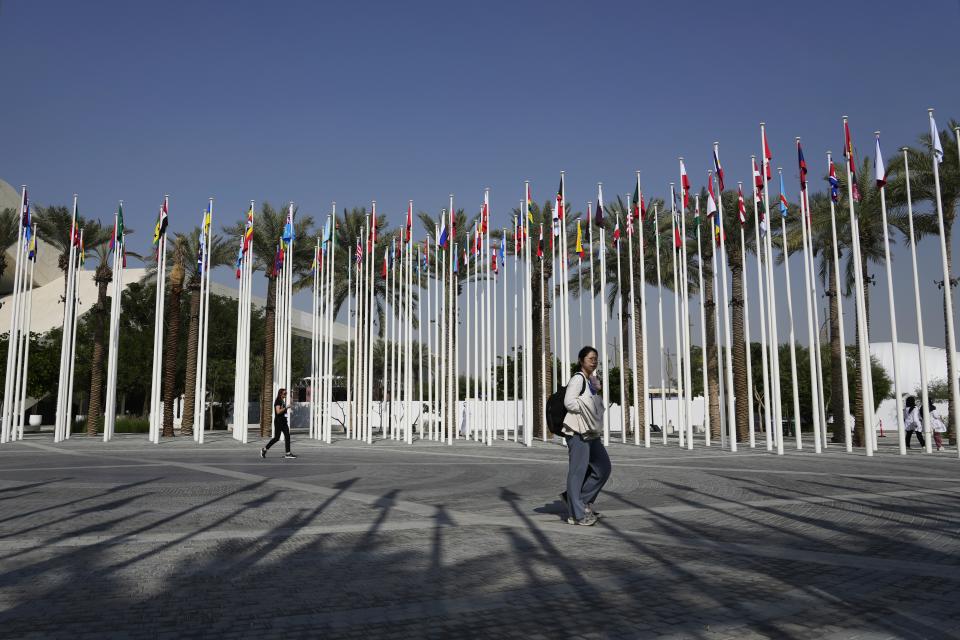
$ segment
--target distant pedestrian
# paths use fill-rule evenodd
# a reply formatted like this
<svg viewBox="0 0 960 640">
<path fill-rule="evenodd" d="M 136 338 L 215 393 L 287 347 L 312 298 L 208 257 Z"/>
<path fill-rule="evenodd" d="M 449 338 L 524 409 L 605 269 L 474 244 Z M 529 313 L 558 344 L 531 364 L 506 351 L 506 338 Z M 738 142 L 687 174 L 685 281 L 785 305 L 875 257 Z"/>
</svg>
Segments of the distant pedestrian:
<svg viewBox="0 0 960 640">
<path fill-rule="evenodd" d="M 291 453 L 290 444 L 290 435 L 287 414 L 290 406 L 287 402 L 287 394 L 286 389 L 280 387 L 273 406 L 274 412 L 274 436 L 260 451 L 261 458 L 265 458 L 267 452 L 275 443 L 279 441 L 281 434 L 284 436 L 285 448 L 286 449 L 285 458 L 297 458 Z"/>
<path fill-rule="evenodd" d="M 925 447 L 925 440 L 923 434 L 923 422 L 920 408 L 918 407 L 914 396 L 908 396 L 905 403 L 904 412 L 904 426 L 906 442 L 906 448 L 911 449 L 911 437 L 915 432 L 921 447 Z"/>
<path fill-rule="evenodd" d="M 942 433 L 946 432 L 946 426 L 943 420 L 938 413 L 933 401 L 929 401 L 929 412 L 934 442 L 936 445 L 938 451 L 943 451 Z"/>
<path fill-rule="evenodd" d="M 601 439 L 604 410 L 601 381 L 595 374 L 598 362 L 598 352 L 590 346 L 582 348 L 578 355 L 580 370 L 568 381 L 564 398 L 564 406 L 567 411 L 562 430 L 567 445 L 569 462 L 567 480 L 567 489 L 560 495 L 567 507 L 568 523 L 588 526 L 595 525 L 599 514 L 594 510 L 595 500 L 610 476 L 611 466 L 609 457 Z"/>
</svg>

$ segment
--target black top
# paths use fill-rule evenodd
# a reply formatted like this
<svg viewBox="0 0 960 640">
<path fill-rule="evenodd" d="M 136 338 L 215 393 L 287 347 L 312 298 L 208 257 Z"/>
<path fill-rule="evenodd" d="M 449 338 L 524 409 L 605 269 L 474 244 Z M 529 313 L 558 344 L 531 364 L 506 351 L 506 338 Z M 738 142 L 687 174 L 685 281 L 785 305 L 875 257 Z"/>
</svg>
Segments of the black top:
<svg viewBox="0 0 960 640">
<path fill-rule="evenodd" d="M 285 405 L 282 401 L 278 400 L 274 403 L 274 408 L 280 408 L 283 410 L 278 413 L 275 410 L 275 424 L 278 426 L 287 426 L 287 409 Z"/>
</svg>

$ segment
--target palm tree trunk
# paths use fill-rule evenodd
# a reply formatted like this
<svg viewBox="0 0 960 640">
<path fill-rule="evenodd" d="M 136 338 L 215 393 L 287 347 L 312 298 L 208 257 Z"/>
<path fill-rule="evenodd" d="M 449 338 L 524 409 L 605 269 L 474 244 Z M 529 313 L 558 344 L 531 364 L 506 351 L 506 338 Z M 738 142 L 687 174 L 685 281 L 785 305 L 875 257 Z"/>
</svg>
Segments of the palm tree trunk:
<svg viewBox="0 0 960 640">
<path fill-rule="evenodd" d="M 840 343 L 839 329 L 840 325 L 839 312 L 840 298 L 832 261 L 827 260 L 827 272 L 828 284 L 826 293 L 830 301 L 829 322 L 831 359 L 830 366 L 831 398 L 831 412 L 833 421 L 832 442 L 840 443 L 845 441 L 844 428 L 845 418 L 850 407 L 843 407 L 843 383 L 841 374 L 842 358 L 846 357 L 844 346 Z"/>
<path fill-rule="evenodd" d="M 533 302 L 532 306 L 533 343 L 531 352 L 527 355 L 532 358 L 532 363 L 534 382 L 534 419 L 533 429 L 534 433 L 540 433 L 542 437 L 548 437 L 548 428 L 544 419 L 545 405 L 549 391 L 552 387 L 552 357 L 550 332 L 542 330 L 540 313 L 544 314 L 546 328 L 550 326 L 551 314 L 550 297 L 544 289 L 543 294 L 544 306 L 540 304 L 541 297 L 540 274 L 543 270 L 543 281 L 548 280 L 550 269 L 548 261 L 538 259 L 534 264 L 532 276 L 532 292 Z M 546 354 L 546 368 L 542 367 L 543 361 L 542 354 Z M 543 392 L 544 388 L 548 390 L 547 396 Z"/>
<path fill-rule="evenodd" d="M 862 388 L 862 376 L 865 374 L 858 365 L 856 378 L 857 382 L 855 393 L 855 423 L 854 446 L 865 446 L 866 422 L 866 408 Z M 866 327 L 867 331 L 866 344 L 863 344 L 858 333 L 857 345 L 858 355 L 858 364 L 864 356 L 868 367 L 870 367 L 869 336 L 869 282 L 869 271 L 866 261 L 862 262 L 862 276 L 864 284 L 864 299 Z"/>
<path fill-rule="evenodd" d="M 730 254 L 733 258 L 731 262 L 732 288 L 731 304 L 732 316 L 732 354 L 734 375 L 735 414 L 736 432 L 738 442 L 749 442 L 750 431 L 753 427 L 749 421 L 750 416 L 749 405 L 753 400 L 752 391 L 748 387 L 746 350 L 751 346 L 745 344 L 744 289 L 742 261 L 739 255 Z"/>
<path fill-rule="evenodd" d="M 261 437 L 267 437 L 271 435 L 272 429 L 273 371 L 273 363 L 275 343 L 274 329 L 276 296 L 276 278 L 268 277 L 267 301 L 265 306 L 264 329 L 263 377 L 261 390 L 260 433 Z"/>
<path fill-rule="evenodd" d="M 944 238 L 946 245 L 946 258 L 948 269 L 948 273 L 952 275 L 952 225 L 953 215 L 948 217 L 944 215 Z M 951 388 L 951 382 L 957 374 L 953 367 L 953 358 L 948 355 L 947 360 L 947 388 L 949 393 L 948 408 L 948 414 L 949 418 L 946 422 L 948 425 L 953 419 L 955 408 L 953 404 L 953 394 L 949 392 Z M 946 337 L 947 328 L 948 314 L 953 312 L 947 307 L 945 291 L 944 289 L 943 310 L 944 308 L 945 335 Z M 948 429 L 950 442 L 955 444 L 955 433 L 953 429 Z M 945 345 L 950 343 L 945 337 Z M 953 286 L 953 281 L 948 285 Z"/>
<path fill-rule="evenodd" d="M 91 362 L 91 375 L 90 398 L 87 414 L 87 436 L 96 436 L 103 416 L 103 364 L 105 352 L 105 336 L 107 308 L 107 285 L 112 281 L 112 271 L 105 265 L 101 265 L 96 270 L 95 279 L 98 289 L 98 299 L 93 311 L 95 320 L 94 329 L 94 341 Z"/>
<path fill-rule="evenodd" d="M 179 344 L 180 313 L 183 284 L 182 266 L 175 265 L 171 270 L 170 283 L 170 298 L 165 310 L 166 314 L 166 343 L 164 347 L 163 408 L 163 422 L 162 437 L 174 437 L 174 411 L 175 391 Z"/>
<path fill-rule="evenodd" d="M 181 435 L 192 435 L 196 400 L 195 388 L 196 384 L 198 363 L 197 358 L 197 350 L 199 339 L 200 285 L 199 277 L 194 277 L 188 287 L 191 292 L 187 350 L 186 357 L 186 377 L 184 393 L 184 403 L 181 426 Z"/>
<path fill-rule="evenodd" d="M 720 372 L 718 346 L 716 340 L 716 321 L 715 316 L 716 304 L 713 287 L 711 286 L 713 274 L 708 272 L 704 274 L 704 288 L 702 295 L 704 309 L 706 341 L 704 356 L 706 360 L 708 373 L 708 387 L 709 401 L 710 431 L 712 439 L 719 439 L 721 434 L 719 379 Z M 709 257 L 704 256 L 702 265 L 708 264 Z"/>
</svg>

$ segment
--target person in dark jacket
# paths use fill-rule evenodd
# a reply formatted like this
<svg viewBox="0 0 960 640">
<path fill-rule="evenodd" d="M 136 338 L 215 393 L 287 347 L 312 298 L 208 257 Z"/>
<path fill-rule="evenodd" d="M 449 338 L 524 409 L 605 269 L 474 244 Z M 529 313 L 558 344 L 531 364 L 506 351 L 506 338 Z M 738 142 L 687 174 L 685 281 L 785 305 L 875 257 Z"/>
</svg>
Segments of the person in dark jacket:
<svg viewBox="0 0 960 640">
<path fill-rule="evenodd" d="M 284 436 L 285 448 L 286 449 L 285 458 L 297 458 L 291 453 L 290 444 L 290 435 L 287 414 L 290 406 L 287 402 L 287 394 L 286 389 L 280 388 L 274 403 L 274 436 L 260 451 L 261 458 L 265 458 L 268 450 L 280 439 L 281 434 Z"/>
</svg>

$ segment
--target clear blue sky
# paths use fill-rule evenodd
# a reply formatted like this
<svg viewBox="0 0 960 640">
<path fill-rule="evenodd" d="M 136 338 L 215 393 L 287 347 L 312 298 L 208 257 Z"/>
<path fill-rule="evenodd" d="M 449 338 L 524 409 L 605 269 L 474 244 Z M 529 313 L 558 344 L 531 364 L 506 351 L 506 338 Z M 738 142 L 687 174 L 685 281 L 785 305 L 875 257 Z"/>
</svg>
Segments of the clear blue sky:
<svg viewBox="0 0 960 640">
<path fill-rule="evenodd" d="M 162 194 L 170 193 L 173 229 L 193 228 L 208 195 L 216 198 L 218 223 L 239 221 L 248 199 L 278 203 L 292 199 L 306 212 L 325 215 L 333 199 L 342 207 L 368 204 L 374 198 L 396 225 L 410 197 L 418 209 L 439 211 L 451 191 L 467 210 L 478 208 L 485 185 L 491 187 L 494 219 L 502 221 L 522 196 L 522 180 L 532 179 L 535 199 L 542 201 L 555 190 L 560 169 L 568 171 L 567 196 L 577 209 L 595 198 L 596 181 L 604 181 L 607 196 L 630 189 L 633 171 L 640 168 L 647 194 L 662 195 L 677 173 L 676 156 L 684 155 L 695 186 L 703 182 L 713 140 L 718 140 L 729 181 L 748 180 L 749 155 L 759 150 L 758 121 L 767 121 L 773 154 L 795 184 L 794 136 L 802 136 L 812 176 L 821 174 L 826 149 L 842 150 L 840 115 L 848 113 L 860 154 L 871 150 L 873 130 L 882 129 L 887 159 L 926 128 L 926 107 L 938 107 L 939 118 L 960 117 L 960 87 L 955 78 L 960 7 L 956 1 L 818 3 L 348 2 L 60 2 L 5 0 L 0 5 L 0 51 L 6 87 L 0 109 L 3 131 L 0 176 L 12 184 L 28 183 L 35 202 L 65 204 L 79 191 L 82 213 L 107 218 L 123 198 L 129 226 L 139 231 L 130 244 L 145 246 Z M 889 337 L 882 274 L 878 274 L 873 313 L 875 340 Z M 926 290 L 929 342 L 943 344 L 935 289 Z M 897 247 L 898 286 L 909 286 L 906 251 Z M 909 307 L 900 311 L 902 340 L 916 338 Z M 924 267 L 939 268 L 935 241 L 924 242 Z"/>
</svg>

